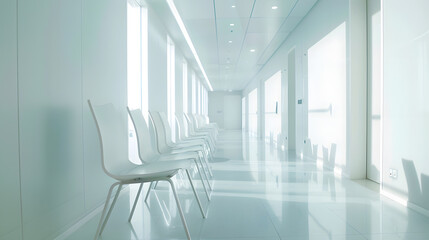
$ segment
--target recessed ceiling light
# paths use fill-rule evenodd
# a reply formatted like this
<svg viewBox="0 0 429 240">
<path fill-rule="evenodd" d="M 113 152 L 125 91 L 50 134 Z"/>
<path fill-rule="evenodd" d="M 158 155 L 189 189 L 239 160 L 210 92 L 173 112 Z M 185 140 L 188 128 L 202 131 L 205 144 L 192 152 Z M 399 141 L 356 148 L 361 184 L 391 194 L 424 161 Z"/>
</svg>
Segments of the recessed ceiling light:
<svg viewBox="0 0 429 240">
<path fill-rule="evenodd" d="M 250 49 L 250 52 L 255 52 L 257 50 L 253 49 Z"/>
<path fill-rule="evenodd" d="M 234 8 L 237 6 L 233 5 L 230 7 Z"/>
<path fill-rule="evenodd" d="M 274 10 L 278 9 L 278 6 L 272 6 L 273 11 Z"/>
<path fill-rule="evenodd" d="M 234 26 L 235 24 L 234 23 L 230 23 L 230 26 Z"/>
<path fill-rule="evenodd" d="M 229 39 L 228 43 L 232 43 L 231 39 L 230 41 Z"/>
</svg>

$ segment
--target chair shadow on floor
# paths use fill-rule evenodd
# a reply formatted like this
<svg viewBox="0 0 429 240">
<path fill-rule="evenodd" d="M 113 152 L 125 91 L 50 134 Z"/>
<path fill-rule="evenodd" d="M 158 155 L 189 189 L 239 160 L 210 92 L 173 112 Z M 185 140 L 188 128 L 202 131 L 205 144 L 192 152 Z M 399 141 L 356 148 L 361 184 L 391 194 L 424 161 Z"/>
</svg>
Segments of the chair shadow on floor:
<svg viewBox="0 0 429 240">
<path fill-rule="evenodd" d="M 405 176 L 407 181 L 408 193 L 408 202 L 412 203 L 429 211 L 429 176 L 421 173 L 421 178 L 419 182 L 419 180 L 416 168 L 414 163 L 412 160 L 402 159 L 402 163 L 404 170 Z"/>
</svg>

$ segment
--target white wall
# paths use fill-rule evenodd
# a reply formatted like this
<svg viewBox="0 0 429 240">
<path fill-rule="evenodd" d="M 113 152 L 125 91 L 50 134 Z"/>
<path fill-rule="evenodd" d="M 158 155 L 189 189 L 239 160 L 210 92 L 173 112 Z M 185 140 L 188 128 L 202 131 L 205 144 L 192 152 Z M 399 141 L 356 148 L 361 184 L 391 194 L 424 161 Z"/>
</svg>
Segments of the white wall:
<svg viewBox="0 0 429 240">
<path fill-rule="evenodd" d="M 306 145 L 311 137 L 308 131 L 308 97 L 307 51 L 331 32 L 342 24 L 346 26 L 346 56 L 345 61 L 347 74 L 343 79 L 346 87 L 336 90 L 346 93 L 346 113 L 342 117 L 346 125 L 346 141 L 334 144 L 341 144 L 341 150 L 345 153 L 342 159 L 337 158 L 334 167 L 345 175 L 354 178 L 366 178 L 366 172 L 366 53 L 366 8 L 365 1 L 357 0 L 319 0 L 297 27 L 292 32 L 263 68 L 246 88 L 243 92 L 243 96 L 247 96 L 249 92 L 255 88 L 260 88 L 259 94 L 263 95 L 263 90 L 259 84 L 278 71 L 284 69 L 288 70 L 288 52 L 295 47 L 295 72 L 296 82 L 295 89 L 296 125 L 296 154 L 312 155 L 306 150 L 311 147 Z M 329 148 L 334 143 L 322 137 L 321 142 L 311 142 L 319 146 L 319 157 L 323 158 L 322 146 Z M 303 105 L 297 105 L 297 99 L 303 99 Z M 284 87 L 290 93 L 291 88 Z M 284 122 L 283 126 L 291 125 Z M 260 122 L 262 122 L 262 116 L 259 116 Z M 282 115 L 284 119 L 289 115 Z M 258 99 L 263 100 L 264 95 Z M 284 134 L 289 133 L 288 129 Z M 290 104 L 292 99 L 288 99 Z"/>
<path fill-rule="evenodd" d="M 84 0 L 76 1 L 43 1 L 17 0 L 0 2 L 0 77 L 1 81 L 0 96 L 0 160 L 0 197 L 0 239 L 53 239 L 103 203 L 109 187 L 113 180 L 102 171 L 100 148 L 96 127 L 87 103 L 88 98 L 95 104 L 111 102 L 123 111 L 123 123 L 126 124 L 127 86 L 127 6 L 125 1 Z M 167 111 L 167 61 L 166 47 L 167 32 L 161 19 L 149 8 L 148 44 L 149 52 L 149 97 L 149 110 Z M 123 132 L 124 140 L 118 142 L 116 152 L 127 156 L 127 132 Z M 177 89 L 177 103 L 182 97 L 180 82 Z M 177 80 L 181 81 L 181 67 L 176 67 Z M 176 62 L 182 61 L 183 54 L 176 54 Z M 179 103 L 176 110 L 181 112 Z"/>
<path fill-rule="evenodd" d="M 1 179 L 1 183 L 7 182 L 7 186 L 0 184 L 2 205 L 0 209 L 0 239 L 51 239 L 66 229 L 77 220 L 91 211 L 103 202 L 111 180 L 102 173 L 97 132 L 86 101 L 89 97 L 95 102 L 111 102 L 124 109 L 126 104 L 126 6 L 124 1 L 31 1 L 2 1 L 0 8 L 2 38 L 0 45 L 2 54 L 0 58 L 2 119 L 0 127 L 1 135 Z M 126 143 L 117 145 L 117 151 L 126 153 L 127 147 Z"/>
<path fill-rule="evenodd" d="M 218 91 L 208 92 L 208 108 L 209 112 L 208 114 L 210 121 L 218 124 L 220 128 L 231 129 L 241 129 L 242 125 L 242 118 L 241 120 L 242 112 L 242 107 L 241 92 L 232 92 Z"/>
<path fill-rule="evenodd" d="M 17 0 L 13 1 L 0 1 L 0 8 L 0 87 L 0 175 L 0 209 L 0 239 L 21 239 L 21 220 L 20 187 L 20 170 L 18 136 L 18 99 L 17 88 L 18 84 L 17 77 Z"/>
<path fill-rule="evenodd" d="M 153 9 L 149 7 L 148 10 L 148 20 L 149 18 L 148 30 L 148 89 L 150 89 L 149 93 L 148 102 L 149 110 L 167 112 L 168 111 L 167 90 L 167 32 L 162 21 Z"/>
<path fill-rule="evenodd" d="M 381 86 L 381 68 L 382 70 L 381 61 L 382 46 L 381 37 L 382 32 L 381 17 L 381 0 L 367 0 L 367 7 L 368 11 L 367 15 L 368 29 L 367 34 L 368 32 L 368 127 L 367 146 L 368 150 L 367 159 L 367 177 L 373 181 L 380 183 L 381 161 L 381 95 L 382 91 Z"/>
<path fill-rule="evenodd" d="M 382 171 L 383 181 L 382 186 L 384 191 L 391 193 L 401 198 L 407 199 L 410 203 L 429 210 L 429 150 L 427 146 L 429 141 L 429 58 L 429 14 L 429 2 L 424 0 L 415 0 L 405 8 L 403 1 L 396 0 L 384 1 L 384 38 L 384 59 L 383 136 L 383 167 Z M 390 178 L 389 173 L 390 168 L 398 171 L 397 178 Z"/>
<path fill-rule="evenodd" d="M 180 113 L 184 112 L 183 111 L 183 61 L 185 60 L 182 53 L 178 47 L 176 47 L 175 50 L 175 55 L 176 59 L 175 63 L 175 112 Z"/>
</svg>

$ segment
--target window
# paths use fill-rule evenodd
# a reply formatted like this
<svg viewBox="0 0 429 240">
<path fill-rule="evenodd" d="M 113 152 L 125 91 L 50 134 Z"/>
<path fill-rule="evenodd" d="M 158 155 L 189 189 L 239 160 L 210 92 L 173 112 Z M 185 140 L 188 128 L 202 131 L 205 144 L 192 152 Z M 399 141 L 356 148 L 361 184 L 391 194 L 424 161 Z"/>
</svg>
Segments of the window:
<svg viewBox="0 0 429 240">
<path fill-rule="evenodd" d="M 191 99 L 192 103 L 192 112 L 194 115 L 197 111 L 197 107 L 196 102 L 197 102 L 196 97 L 196 81 L 195 74 L 193 71 L 192 76 L 192 95 Z"/>
<path fill-rule="evenodd" d="M 246 128 L 246 97 L 242 97 L 242 128 L 245 132 Z"/>
<path fill-rule="evenodd" d="M 185 60 L 183 63 L 183 111 L 184 113 L 188 113 L 188 70 L 187 63 Z"/>
<path fill-rule="evenodd" d="M 281 71 L 279 71 L 271 77 L 265 81 L 265 126 L 265 140 L 276 145 L 280 139 L 281 129 Z"/>
<path fill-rule="evenodd" d="M 168 35 L 167 37 L 167 87 L 168 115 L 169 121 L 171 128 L 172 140 L 175 141 L 176 132 L 175 111 L 175 47 L 174 43 Z"/>
<path fill-rule="evenodd" d="M 256 88 L 249 93 L 248 98 L 248 110 L 249 130 L 249 134 L 255 136 L 257 136 L 258 132 L 258 89 Z"/>
<path fill-rule="evenodd" d="M 147 30 L 148 19 L 147 16 L 147 8 L 139 4 L 134 0 L 128 0 L 127 5 L 127 93 L 128 99 L 127 104 L 132 109 L 140 108 L 147 120 L 148 108 L 148 74 L 147 65 L 148 61 L 147 40 L 148 35 Z M 129 118 L 129 160 L 139 165 L 141 162 L 138 156 L 137 149 L 137 141 L 131 120 Z"/>
<path fill-rule="evenodd" d="M 202 102 L 202 114 L 204 115 L 208 115 L 208 92 L 206 88 L 204 86 L 202 89 L 203 96 L 202 99 L 203 104 Z"/>
<path fill-rule="evenodd" d="M 196 99 L 197 109 L 196 113 L 199 114 L 201 113 L 201 84 L 199 80 L 197 82 L 197 95 Z"/>
</svg>

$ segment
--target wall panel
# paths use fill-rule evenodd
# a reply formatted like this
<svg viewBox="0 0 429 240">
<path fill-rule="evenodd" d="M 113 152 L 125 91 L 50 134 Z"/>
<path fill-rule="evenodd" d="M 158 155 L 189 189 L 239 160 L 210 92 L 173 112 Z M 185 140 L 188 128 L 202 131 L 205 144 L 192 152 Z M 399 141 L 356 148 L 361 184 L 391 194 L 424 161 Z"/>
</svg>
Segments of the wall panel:
<svg viewBox="0 0 429 240">
<path fill-rule="evenodd" d="M 17 75 L 17 0 L 12 1 L 1 1 L 0 4 L 0 90 L 0 193 L 0 231 L 0 239 L 21 239 L 21 217 L 20 194 L 19 148 L 18 145 L 18 114 Z"/>
<path fill-rule="evenodd" d="M 405 8 L 401 0 L 384 1 L 383 17 L 384 27 L 384 42 L 383 119 L 383 143 L 382 147 L 383 155 L 382 184 L 383 190 L 407 200 L 411 203 L 429 211 L 429 149 L 426 145 L 429 141 L 429 94 L 429 14 L 429 2 L 424 0 L 414 1 Z M 397 177 L 393 177 L 389 174 L 391 170 L 397 170 Z"/>
<path fill-rule="evenodd" d="M 18 46 L 19 106 L 22 200 L 24 239 L 48 239 L 83 213 L 84 207 L 82 144 L 82 107 L 81 96 L 82 92 L 81 71 L 81 1 L 52 1 L 46 0 L 40 1 L 20 0 L 18 6 Z"/>
<path fill-rule="evenodd" d="M 95 104 L 112 103 L 124 113 L 124 121 L 126 121 L 127 91 L 127 71 L 126 64 L 127 60 L 126 39 L 127 34 L 126 19 L 126 1 L 85 0 L 83 3 L 82 22 L 82 71 L 83 91 L 81 99 L 83 111 L 83 127 L 84 131 L 83 140 L 84 149 L 85 185 L 85 208 L 89 210 L 96 207 L 104 201 L 108 191 L 109 186 L 113 180 L 105 174 L 101 167 L 101 159 L 100 147 L 96 127 L 88 106 L 87 100 L 91 99 Z M 121 152 L 124 156 L 128 156 L 127 151 L 127 133 L 124 133 L 124 140 L 118 143 L 117 150 Z"/>
</svg>

